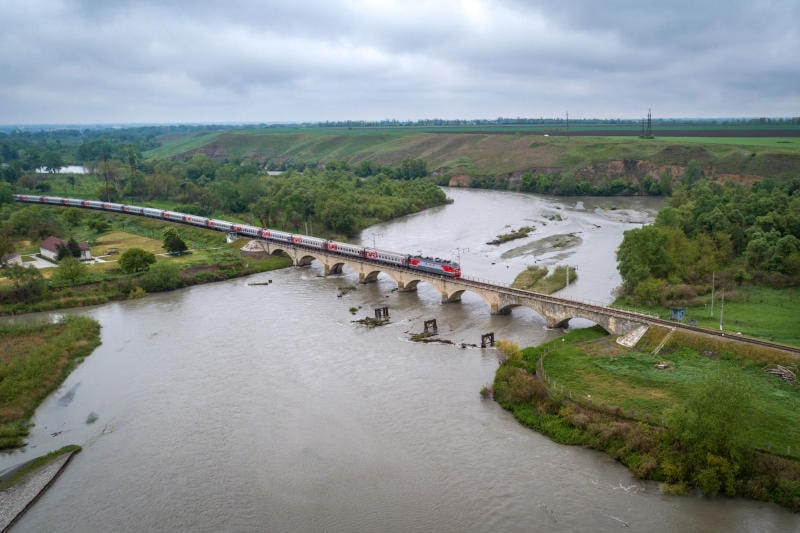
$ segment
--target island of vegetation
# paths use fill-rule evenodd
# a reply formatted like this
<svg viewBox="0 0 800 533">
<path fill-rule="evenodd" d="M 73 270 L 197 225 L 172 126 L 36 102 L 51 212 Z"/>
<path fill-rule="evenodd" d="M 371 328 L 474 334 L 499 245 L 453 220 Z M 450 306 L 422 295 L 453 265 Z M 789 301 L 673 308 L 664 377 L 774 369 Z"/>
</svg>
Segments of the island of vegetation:
<svg viewBox="0 0 800 533">
<path fill-rule="evenodd" d="M 568 283 L 574 283 L 577 279 L 577 270 L 573 267 L 561 265 L 555 267 L 551 274 L 547 267 L 542 267 L 533 265 L 528 267 L 517 276 L 511 286 L 515 288 L 525 290 L 547 294 L 551 294 L 566 287 Z"/>
<path fill-rule="evenodd" d="M 524 226 L 516 230 L 513 230 L 508 233 L 498 235 L 496 239 L 488 242 L 487 244 L 493 245 L 497 245 L 502 244 L 509 241 L 527 237 L 531 232 L 535 231 L 535 227 L 531 226 Z"/>
</svg>

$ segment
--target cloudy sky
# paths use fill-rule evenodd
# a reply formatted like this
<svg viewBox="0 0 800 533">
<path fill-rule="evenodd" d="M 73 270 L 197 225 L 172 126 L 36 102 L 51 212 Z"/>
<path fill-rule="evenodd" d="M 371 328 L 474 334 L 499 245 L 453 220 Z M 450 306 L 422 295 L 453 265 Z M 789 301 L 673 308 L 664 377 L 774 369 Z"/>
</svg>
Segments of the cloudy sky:
<svg viewBox="0 0 800 533">
<path fill-rule="evenodd" d="M 654 117 L 800 116 L 800 2 L 796 0 L 530 0 L 1 0 L 0 5 L 0 124 L 89 124 L 201 122 L 263 122 L 445 118 L 559 117 L 568 112 L 571 118 L 642 118 L 651 107 Z"/>
</svg>

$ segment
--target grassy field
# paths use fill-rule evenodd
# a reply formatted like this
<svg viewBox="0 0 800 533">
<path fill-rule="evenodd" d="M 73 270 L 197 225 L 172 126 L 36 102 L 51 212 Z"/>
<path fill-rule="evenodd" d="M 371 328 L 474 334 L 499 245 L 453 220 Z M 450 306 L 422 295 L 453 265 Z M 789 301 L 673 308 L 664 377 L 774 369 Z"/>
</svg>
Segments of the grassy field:
<svg viewBox="0 0 800 533">
<path fill-rule="evenodd" d="M 720 357 L 720 354 L 703 355 L 690 347 L 683 347 L 672 352 L 655 355 L 637 352 L 625 352 L 612 345 L 608 354 L 610 338 L 604 337 L 583 344 L 561 347 L 545 356 L 544 367 L 549 381 L 572 396 L 590 399 L 593 404 L 606 406 L 610 409 L 618 408 L 638 419 L 661 423 L 664 411 L 668 408 L 682 405 L 694 388 L 718 375 L 733 371 L 739 374 L 751 400 L 751 408 L 741 414 L 741 423 L 748 428 L 750 445 L 756 449 L 775 452 L 800 458 L 800 387 L 785 382 L 766 373 L 761 364 L 748 364 L 735 357 Z M 657 368 L 659 363 L 668 365 L 665 369 Z"/>
<path fill-rule="evenodd" d="M 724 305 L 721 299 L 722 294 L 718 289 L 715 295 L 715 301 L 712 317 L 710 294 L 700 298 L 699 303 L 685 308 L 685 321 L 695 320 L 698 326 L 719 330 L 721 311 L 723 331 L 733 334 L 741 334 L 796 346 L 800 346 L 800 287 L 791 287 L 779 290 L 762 287 L 743 287 L 726 291 Z M 638 310 L 667 319 L 671 317 L 671 311 L 662 307 L 639 307 Z M 619 300 L 612 305 L 627 309 L 632 309 L 624 300 Z"/>
<path fill-rule="evenodd" d="M 726 172 L 758 173 L 773 169 L 777 177 L 800 171 L 800 139 L 789 137 L 664 137 L 652 139 L 641 139 L 635 136 L 579 136 L 573 137 L 545 136 L 545 129 L 538 127 L 512 129 L 472 128 L 412 129 L 293 129 L 230 131 L 215 135 L 199 136 L 168 143 L 145 154 L 149 158 L 185 157 L 187 153 L 200 150 L 215 158 L 232 157 L 253 158 L 278 162 L 309 163 L 344 160 L 354 163 L 368 158 L 382 164 L 395 165 L 407 157 L 423 158 L 427 163 L 429 170 L 458 174 L 493 176 L 539 169 L 571 172 L 594 164 L 625 160 L 649 160 L 659 165 L 684 165 L 692 159 L 704 165 L 721 164 Z"/>
</svg>

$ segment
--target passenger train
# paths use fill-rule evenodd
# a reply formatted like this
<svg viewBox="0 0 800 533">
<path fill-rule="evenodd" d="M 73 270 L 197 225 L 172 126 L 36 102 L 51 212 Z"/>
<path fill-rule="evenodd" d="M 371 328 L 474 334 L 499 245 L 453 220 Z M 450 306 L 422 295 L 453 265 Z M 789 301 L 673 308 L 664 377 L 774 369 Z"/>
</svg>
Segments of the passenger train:
<svg viewBox="0 0 800 533">
<path fill-rule="evenodd" d="M 210 229 L 281 243 L 312 249 L 317 249 L 345 256 L 351 256 L 440 275 L 456 279 L 461 277 L 460 264 L 445 259 L 406 254 L 364 247 L 346 243 L 322 239 L 314 236 L 288 233 L 278 230 L 253 226 L 161 209 L 92 200 L 59 197 L 15 194 L 15 200 L 21 202 L 87 208 L 109 212 L 143 216 Z"/>
</svg>

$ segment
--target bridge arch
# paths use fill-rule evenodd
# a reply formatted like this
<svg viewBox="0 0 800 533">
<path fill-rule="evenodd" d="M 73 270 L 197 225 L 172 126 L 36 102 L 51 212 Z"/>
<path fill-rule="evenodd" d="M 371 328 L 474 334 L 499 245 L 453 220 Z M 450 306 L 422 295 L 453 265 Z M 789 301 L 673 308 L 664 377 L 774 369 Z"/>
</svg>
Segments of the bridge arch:
<svg viewBox="0 0 800 533">
<path fill-rule="evenodd" d="M 384 273 L 395 282 L 400 292 L 415 292 L 421 282 L 429 284 L 440 293 L 442 303 L 460 302 L 465 292 L 472 292 L 481 298 L 488 306 L 492 315 L 509 315 L 515 307 L 526 307 L 542 317 L 549 328 L 566 328 L 572 318 L 584 319 L 599 325 L 610 333 L 622 335 L 642 325 L 642 321 L 604 308 L 550 296 L 490 285 L 467 279 L 456 279 L 389 264 L 376 263 L 355 257 L 349 258 L 322 250 L 305 249 L 289 245 L 288 248 L 296 266 L 307 266 L 317 259 L 324 268 L 324 275 L 341 274 L 344 266 L 350 267 L 358 276 L 358 281 L 363 284 L 377 282 L 379 274 Z"/>
</svg>

